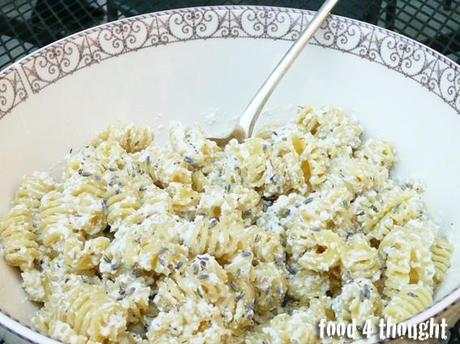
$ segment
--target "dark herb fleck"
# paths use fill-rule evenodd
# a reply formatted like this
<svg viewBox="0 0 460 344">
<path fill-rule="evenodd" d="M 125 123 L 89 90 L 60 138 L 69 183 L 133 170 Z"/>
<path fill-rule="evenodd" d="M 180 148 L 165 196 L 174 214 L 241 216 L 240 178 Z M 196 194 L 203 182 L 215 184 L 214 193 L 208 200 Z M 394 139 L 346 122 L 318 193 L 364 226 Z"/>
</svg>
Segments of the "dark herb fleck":
<svg viewBox="0 0 460 344">
<path fill-rule="evenodd" d="M 193 275 L 194 273 L 195 275 L 198 274 L 199 270 L 199 269 L 198 265 L 194 264 L 192 266 Z"/>
<path fill-rule="evenodd" d="M 206 261 L 202 260 L 200 260 L 201 271 L 202 269 L 203 271 L 206 267 L 206 263 L 207 265 Z"/>
<path fill-rule="evenodd" d="M 201 280 L 205 280 L 209 278 L 209 275 L 205 273 L 201 274 L 200 274 L 198 278 Z"/>
<path fill-rule="evenodd" d="M 195 166 L 197 163 L 194 159 L 188 156 L 185 156 L 184 159 L 185 162 L 193 166 Z"/>
<path fill-rule="evenodd" d="M 102 202 L 102 208 L 104 213 L 108 213 L 108 203 L 106 199 L 103 199 Z"/>
<path fill-rule="evenodd" d="M 363 289 L 360 292 L 360 298 L 361 300 L 368 299 L 370 296 L 371 291 L 368 285 L 364 285 Z"/>
<path fill-rule="evenodd" d="M 275 265 L 279 266 L 283 265 L 284 261 L 285 260 L 281 257 L 277 257 L 275 260 Z"/>
<path fill-rule="evenodd" d="M 236 302 L 237 302 L 244 298 L 244 293 L 240 292 L 242 293 L 237 294 L 236 298 Z"/>
<path fill-rule="evenodd" d="M 251 210 L 247 210 L 243 212 L 242 215 L 243 219 L 247 219 L 248 218 L 252 215 L 252 211 Z"/>
<path fill-rule="evenodd" d="M 290 209 L 285 209 L 281 212 L 280 216 L 281 214 L 281 217 L 285 217 L 289 216 L 291 212 Z"/>
<path fill-rule="evenodd" d="M 164 247 L 160 249 L 158 253 L 158 255 L 164 254 L 164 253 L 168 251 L 168 248 L 166 247 Z"/>
<path fill-rule="evenodd" d="M 210 221 L 210 228 L 212 228 L 216 226 L 218 222 L 216 218 L 212 218 Z"/>
<path fill-rule="evenodd" d="M 78 172 L 78 174 L 84 177 L 88 177 L 91 176 L 91 173 L 90 173 L 86 171 L 81 170 L 83 169 L 79 169 Z"/>
<path fill-rule="evenodd" d="M 289 266 L 286 267 L 286 268 L 289 274 L 294 275 L 297 273 L 297 269 L 293 267 Z"/>
</svg>

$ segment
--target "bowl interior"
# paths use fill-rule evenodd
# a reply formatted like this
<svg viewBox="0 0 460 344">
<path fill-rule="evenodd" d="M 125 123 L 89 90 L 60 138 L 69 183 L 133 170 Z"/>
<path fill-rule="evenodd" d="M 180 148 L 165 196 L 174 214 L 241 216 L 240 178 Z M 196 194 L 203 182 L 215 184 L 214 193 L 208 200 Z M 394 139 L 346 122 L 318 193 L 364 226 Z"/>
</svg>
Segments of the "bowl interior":
<svg viewBox="0 0 460 344">
<path fill-rule="evenodd" d="M 228 130 L 268 74 L 289 46 L 291 37 L 279 40 L 253 37 L 203 39 L 197 37 L 114 55 L 102 58 L 100 63 L 94 63 L 58 79 L 43 76 L 52 75 L 52 71 L 43 69 L 36 60 L 26 60 L 18 73 L 27 98 L 0 119 L 0 214 L 6 212 L 18 183 L 23 176 L 37 170 L 55 169 L 69 149 L 81 145 L 109 124 L 117 121 L 150 125 L 155 131 L 159 142 L 165 141 L 169 121 L 177 120 L 189 124 L 200 122 L 208 133 Z M 456 247 L 453 259 L 454 264 L 436 297 L 441 298 L 460 284 L 460 214 L 458 206 L 460 202 L 460 118 L 455 107 L 455 99 L 449 104 L 432 90 L 423 86 L 411 76 L 398 70 L 397 64 L 404 64 L 404 49 L 394 67 L 330 47 L 311 45 L 304 52 L 273 95 L 260 123 L 283 122 L 295 119 L 297 105 L 339 106 L 360 120 L 368 137 L 381 137 L 395 142 L 400 160 L 395 174 L 402 179 L 420 179 L 426 186 L 425 198 L 431 211 Z M 15 317 L 28 323 L 34 306 L 26 301 L 19 285 L 18 273 L 0 261 L 0 274 L 4 277 L 0 286 L 0 307 Z M 382 38 L 388 34 L 381 32 Z"/>
</svg>

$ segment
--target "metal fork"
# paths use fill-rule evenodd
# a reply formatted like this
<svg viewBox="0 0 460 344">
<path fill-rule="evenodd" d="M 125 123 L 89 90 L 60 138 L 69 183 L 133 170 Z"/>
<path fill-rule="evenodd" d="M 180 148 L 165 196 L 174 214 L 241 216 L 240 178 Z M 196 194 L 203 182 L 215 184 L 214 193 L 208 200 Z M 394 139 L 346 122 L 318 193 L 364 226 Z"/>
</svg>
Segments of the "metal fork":
<svg viewBox="0 0 460 344">
<path fill-rule="evenodd" d="M 280 81 L 314 35 L 328 16 L 339 0 L 326 0 L 314 16 L 304 31 L 297 40 L 289 49 L 255 95 L 243 113 L 239 118 L 237 124 L 227 136 L 219 137 L 212 137 L 208 139 L 215 141 L 220 147 L 224 147 L 231 139 L 235 139 L 241 142 L 252 135 L 255 124 L 269 98 Z"/>
</svg>

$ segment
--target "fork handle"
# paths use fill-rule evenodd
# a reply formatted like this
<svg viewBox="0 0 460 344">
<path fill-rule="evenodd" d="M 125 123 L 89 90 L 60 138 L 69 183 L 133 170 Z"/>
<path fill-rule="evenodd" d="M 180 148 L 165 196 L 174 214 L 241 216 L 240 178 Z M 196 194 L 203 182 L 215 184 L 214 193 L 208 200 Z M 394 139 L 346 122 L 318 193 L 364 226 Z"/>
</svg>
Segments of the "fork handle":
<svg viewBox="0 0 460 344">
<path fill-rule="evenodd" d="M 232 136 L 241 141 L 251 136 L 253 132 L 255 124 L 269 98 L 280 81 L 322 24 L 324 22 L 339 0 L 326 0 L 309 23 L 305 30 L 289 49 L 250 102 L 240 118 Z"/>
</svg>

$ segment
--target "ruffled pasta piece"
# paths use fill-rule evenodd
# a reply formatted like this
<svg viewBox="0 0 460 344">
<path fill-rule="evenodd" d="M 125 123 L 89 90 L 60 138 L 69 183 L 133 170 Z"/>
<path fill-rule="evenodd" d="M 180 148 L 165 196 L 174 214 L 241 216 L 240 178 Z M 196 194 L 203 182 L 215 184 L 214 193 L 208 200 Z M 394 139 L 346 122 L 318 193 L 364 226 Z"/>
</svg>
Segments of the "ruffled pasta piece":
<svg viewBox="0 0 460 344">
<path fill-rule="evenodd" d="M 169 214 L 173 213 L 173 202 L 169 194 L 164 190 L 152 184 L 142 187 L 141 191 L 142 199 L 142 206 L 138 209 L 138 213 L 140 217 L 144 219 L 148 218 L 152 216 L 164 214 Z"/>
<path fill-rule="evenodd" d="M 129 179 L 116 179 L 116 183 L 112 184 L 110 182 L 105 196 L 107 212 L 107 221 L 110 226 L 116 227 L 121 224 L 133 224 L 140 223 L 142 219 L 137 212 L 142 207 L 142 196 L 138 187 L 134 184 L 132 180 L 128 178 Z"/>
<path fill-rule="evenodd" d="M 376 288 L 371 281 L 363 278 L 360 278 L 344 285 L 340 294 L 332 300 L 332 308 L 338 321 L 344 321 L 349 322 L 356 321 L 357 326 L 363 326 L 366 321 L 370 319 L 373 323 L 377 322 L 382 310 L 382 305 L 380 296 Z"/>
<path fill-rule="evenodd" d="M 319 139 L 324 141 L 328 148 L 328 152 L 331 157 L 343 156 L 343 154 L 350 153 L 352 149 L 358 148 L 361 143 L 361 139 L 362 129 L 356 121 L 339 109 L 333 108 L 329 108 L 315 109 L 311 107 L 305 107 L 301 112 L 297 123 L 309 133 Z"/>
<path fill-rule="evenodd" d="M 217 182 L 222 185 L 235 184 L 239 184 L 247 188 L 254 188 L 263 186 L 266 180 L 267 168 L 267 147 L 263 139 L 257 138 L 251 138 L 240 144 L 236 141 L 231 141 L 225 148 L 222 159 L 220 159 L 213 164 L 208 177 L 211 183 Z"/>
<path fill-rule="evenodd" d="M 151 177 L 155 184 L 163 188 L 167 187 L 171 183 L 192 184 L 192 166 L 188 163 L 184 157 L 177 153 L 164 150 L 160 150 L 156 147 L 146 149 L 141 156 L 140 159 L 141 170 L 146 171 L 149 176 Z"/>
<path fill-rule="evenodd" d="M 66 239 L 64 246 L 64 252 L 65 262 L 72 271 L 78 272 L 95 269 L 99 265 L 105 250 L 110 244 L 110 239 L 105 237 L 99 237 L 85 241 L 85 243 L 76 237 L 71 237 Z"/>
<path fill-rule="evenodd" d="M 385 280 L 384 294 L 390 297 L 409 284 L 422 284 L 431 289 L 433 285 L 433 277 L 435 273 L 435 268 L 431 258 L 431 253 L 430 249 L 432 241 L 429 237 L 429 229 L 423 226 L 419 226 L 416 222 L 411 222 L 405 227 L 394 230 L 384 238 L 379 247 L 379 254 L 384 258 L 386 269 L 384 274 Z M 427 241 L 431 242 L 427 245 Z"/>
<path fill-rule="evenodd" d="M 306 182 L 311 190 L 317 190 L 322 183 L 326 180 L 329 167 L 330 163 L 329 158 L 326 151 L 323 147 L 319 146 L 313 146 L 307 145 L 301 156 L 301 166 L 304 177 Z"/>
<path fill-rule="evenodd" d="M 158 293 L 155 297 L 154 302 L 162 312 L 167 312 L 171 310 L 179 308 L 190 300 L 203 300 L 207 303 L 218 307 L 222 320 L 226 323 L 232 322 L 234 318 L 236 302 L 236 296 L 228 284 L 228 277 L 226 272 L 216 261 L 212 256 L 206 255 L 200 255 L 195 258 L 185 269 L 161 280 L 158 284 Z"/>
<path fill-rule="evenodd" d="M 63 255 L 62 254 L 52 258 L 47 256 L 42 259 L 41 269 L 42 267 L 41 276 L 41 283 L 43 287 L 44 291 L 44 300 L 42 301 L 47 301 L 51 296 L 51 295 L 59 292 L 63 289 L 65 285 L 64 281 L 69 278 L 70 278 L 70 274 L 65 264 Z"/>
<path fill-rule="evenodd" d="M 280 195 L 292 192 L 297 192 L 304 195 L 309 189 L 309 184 L 312 174 L 312 168 L 310 162 L 314 163 L 313 157 L 310 161 L 307 158 L 300 160 L 296 152 L 290 152 L 281 156 L 274 156 L 270 158 L 269 172 L 265 180 L 265 185 L 263 195 L 267 198 L 279 197 Z"/>
<path fill-rule="evenodd" d="M 228 261 L 234 256 L 243 251 L 250 251 L 251 243 L 251 239 L 253 236 L 253 232 L 239 223 L 233 223 L 231 229 L 227 223 L 214 220 L 205 221 L 203 218 L 196 218 L 195 223 L 180 235 L 181 242 L 188 248 L 191 255 L 195 255 L 207 253 L 223 261 Z"/>
<path fill-rule="evenodd" d="M 211 163 L 212 163 L 217 153 L 221 151 L 215 142 L 207 139 L 200 127 L 197 126 L 186 128 L 181 124 L 176 122 L 170 125 L 170 140 L 173 151 L 184 157 L 184 161 L 191 165 L 194 168 L 202 167 Z"/>
<path fill-rule="evenodd" d="M 287 280 L 286 273 L 283 268 L 276 265 L 276 264 L 272 262 L 270 263 L 260 263 L 252 269 L 252 281 L 255 291 L 255 311 L 260 314 L 268 313 L 279 307 L 284 300 L 285 295 L 287 291 Z"/>
<path fill-rule="evenodd" d="M 173 182 L 169 184 L 169 185 L 166 189 L 171 198 L 172 207 L 177 214 L 186 215 L 188 214 L 191 215 L 195 214 L 198 205 L 200 200 L 200 194 L 194 190 L 193 190 L 191 186 L 187 184 Z"/>
<path fill-rule="evenodd" d="M 201 297 L 211 303 L 215 303 L 226 300 L 226 295 L 230 294 L 227 284 L 227 275 L 225 271 L 211 255 L 198 255 L 181 273 L 177 273 L 170 277 L 164 279 L 159 285 L 160 290 L 155 302 L 161 310 L 175 307 L 176 303 L 181 303 L 185 302 L 187 297 L 194 298 Z M 160 291 L 165 287 L 165 292 Z"/>
<path fill-rule="evenodd" d="M 109 276 L 121 273 L 124 269 L 149 272 L 154 272 L 159 275 L 167 275 L 183 266 L 188 259 L 188 249 L 184 246 L 179 245 L 179 232 L 187 227 L 187 224 L 174 217 L 166 215 L 157 215 L 146 218 L 142 223 L 136 225 L 124 224 L 119 226 L 112 241 L 107 249 L 98 269 L 104 274 Z"/>
<path fill-rule="evenodd" d="M 105 181 L 100 176 L 86 175 L 88 174 L 82 175 L 78 174 L 70 177 L 66 179 L 62 185 L 60 185 L 60 189 L 63 188 L 65 193 L 73 196 L 78 197 L 85 194 L 89 194 L 97 198 L 101 198 L 105 195 L 107 186 Z"/>
<path fill-rule="evenodd" d="M 330 288 L 330 283 L 328 274 L 323 272 L 319 272 L 292 266 L 288 268 L 289 275 L 287 280 L 288 286 L 287 295 L 293 299 L 299 301 L 303 304 L 308 304 L 311 299 L 313 298 L 322 296 L 326 294 Z"/>
<path fill-rule="evenodd" d="M 306 269 L 317 271 L 327 271 L 338 263 L 340 259 L 340 254 L 343 247 L 343 241 L 337 234 L 329 230 L 314 231 L 310 230 L 306 235 L 304 239 L 304 244 L 303 251 L 298 259 L 299 265 Z"/>
<path fill-rule="evenodd" d="M 6 262 L 10 265 L 18 267 L 22 270 L 27 270 L 33 267 L 35 263 L 42 257 L 39 248 L 38 240 L 33 223 L 33 216 L 31 211 L 24 203 L 13 207 L 0 224 L 0 237 L 4 250 L 3 255 Z"/>
<path fill-rule="evenodd" d="M 89 343 L 89 339 L 85 336 L 79 335 L 75 332 L 70 325 L 64 322 L 58 320 L 50 323 L 47 329 L 48 332 L 51 337 L 56 339 L 64 343 L 75 344 L 85 344 Z"/>
<path fill-rule="evenodd" d="M 106 192 L 106 182 L 99 176 L 86 176 L 74 175 L 63 183 L 62 187 L 67 197 L 67 203 L 71 207 L 69 213 L 69 220 L 72 224 L 74 229 L 79 231 L 83 231 L 90 235 L 96 234 L 104 230 L 107 226 L 106 203 L 104 199 Z"/>
<path fill-rule="evenodd" d="M 293 259 L 297 259 L 305 252 L 305 245 L 308 245 L 311 240 L 312 232 L 327 230 L 332 231 L 338 235 L 344 236 L 351 231 L 353 226 L 348 209 L 343 204 L 348 204 L 353 195 L 342 185 L 335 183 L 333 187 L 313 193 L 296 201 L 291 207 L 278 210 L 279 217 L 283 220 L 277 222 L 282 224 L 286 231 L 286 251 L 293 256 Z M 269 224 L 269 228 L 274 226 Z"/>
<path fill-rule="evenodd" d="M 411 249 L 409 244 L 401 242 L 395 242 L 391 244 L 391 250 L 386 253 L 386 257 L 384 256 L 386 270 L 384 270 L 384 293 L 387 297 L 391 297 L 410 282 L 410 259 Z"/>
<path fill-rule="evenodd" d="M 18 189 L 15 196 L 15 205 L 24 205 L 32 211 L 38 210 L 42 197 L 47 193 L 53 190 L 55 186 L 54 180 L 46 173 L 41 173 L 35 172 L 30 176 L 26 177 L 21 184 Z"/>
<path fill-rule="evenodd" d="M 231 343 L 231 330 L 227 329 L 223 323 L 219 308 L 202 300 L 196 299 L 189 299 L 177 309 L 172 309 L 166 312 L 161 312 L 153 320 L 150 325 L 147 333 L 147 337 L 150 343 L 161 344 L 163 343 L 192 342 L 215 344 L 224 343 Z"/>
<path fill-rule="evenodd" d="M 391 169 L 395 164 L 397 160 L 396 151 L 394 144 L 380 139 L 369 139 L 354 153 L 355 157 L 371 162 L 374 166 L 381 166 L 387 169 Z"/>
<path fill-rule="evenodd" d="M 249 228 L 251 232 L 250 242 L 252 251 L 253 251 L 257 262 L 274 262 L 278 264 L 282 264 L 285 260 L 285 254 L 283 245 L 281 237 L 275 233 L 270 232 L 256 226 L 253 226 Z"/>
<path fill-rule="evenodd" d="M 291 126 L 280 127 L 269 127 L 257 135 L 266 140 L 267 150 L 269 155 L 270 163 L 265 184 L 264 195 L 268 197 L 286 193 L 292 190 L 303 194 L 307 191 L 316 190 L 321 183 L 325 180 L 328 170 L 330 161 L 325 145 L 319 140 L 311 134 L 307 133 L 299 126 Z"/>
<path fill-rule="evenodd" d="M 445 277 L 450 266 L 453 252 L 453 245 L 451 244 L 443 237 L 438 236 L 435 240 L 433 245 L 431 249 L 433 263 L 435 268 L 435 272 L 434 279 L 436 283 L 442 283 Z"/>
<path fill-rule="evenodd" d="M 46 293 L 43 283 L 43 277 L 41 272 L 35 269 L 31 269 L 21 273 L 21 278 L 22 276 L 23 281 L 22 285 L 27 294 L 29 299 L 36 302 L 44 302 Z"/>
<path fill-rule="evenodd" d="M 84 336 L 91 340 L 98 342 L 111 341 L 115 343 L 126 330 L 127 318 L 127 314 L 126 310 L 107 294 L 101 286 L 86 284 L 77 279 L 69 282 L 65 288 L 62 295 L 59 293 L 52 295 L 51 299 L 45 303 L 45 307 L 38 312 L 46 320 L 40 325 L 46 327 L 48 333 L 52 331 L 58 321 L 65 323 L 79 336 Z"/>
<path fill-rule="evenodd" d="M 346 157 L 342 157 L 335 159 L 331 169 L 333 174 L 340 175 L 344 183 L 350 191 L 356 194 L 360 194 L 369 190 L 378 189 L 382 189 L 389 176 L 389 170 L 385 167 L 381 165 L 376 165 L 372 162 L 364 158 Z"/>
<path fill-rule="evenodd" d="M 153 271 L 159 275 L 168 275 L 177 270 L 180 270 L 188 260 L 188 252 L 187 248 L 181 245 L 173 243 L 166 243 L 159 241 L 154 239 L 149 241 L 145 246 L 143 245 L 139 251 L 138 259 L 137 260 L 139 267 L 146 271 Z"/>
<path fill-rule="evenodd" d="M 97 160 L 100 165 L 102 170 L 105 171 L 109 170 L 110 171 L 123 170 L 127 168 L 130 164 L 128 154 L 122 146 L 118 142 L 114 141 L 104 141 L 99 144 L 96 149 L 95 154 Z"/>
<path fill-rule="evenodd" d="M 426 212 L 425 206 L 416 187 L 412 186 L 399 186 L 392 183 L 388 183 L 382 192 L 371 191 L 363 196 L 358 197 L 352 206 L 353 211 L 356 217 L 356 221 L 367 235 L 369 239 L 380 241 L 397 226 L 401 226 L 412 220 L 420 219 L 424 221 Z"/>
<path fill-rule="evenodd" d="M 42 198 L 40 208 L 40 215 L 41 221 L 40 236 L 41 240 L 46 247 L 54 250 L 61 251 L 64 239 L 72 235 L 73 231 L 73 226 L 70 220 L 70 216 L 71 207 L 69 204 L 68 200 L 63 193 L 61 187 L 60 187 L 54 191 L 51 191 Z"/>
<path fill-rule="evenodd" d="M 253 331 L 248 332 L 245 339 L 245 343 L 255 344 L 266 343 L 281 343 L 292 344 L 296 343 L 309 344 L 319 343 L 320 341 L 317 337 L 316 332 L 317 328 L 316 324 L 317 318 L 311 310 L 294 310 L 291 315 L 285 313 L 278 315 L 267 323 L 257 328 Z"/>
<path fill-rule="evenodd" d="M 352 279 L 365 278 L 375 282 L 380 278 L 381 272 L 381 264 L 377 249 L 370 246 L 370 245 L 364 235 L 357 234 L 346 241 L 343 249 L 341 252 L 341 259 L 345 273 L 345 279 L 347 280 Z"/>
<path fill-rule="evenodd" d="M 225 186 L 211 185 L 207 185 L 204 191 L 200 196 L 200 202 L 198 206 L 197 212 L 211 218 L 224 221 L 237 221 L 241 218 L 247 222 L 251 223 L 260 208 L 259 206 L 261 198 L 259 194 L 254 190 L 236 185 L 229 184 Z"/>
<path fill-rule="evenodd" d="M 232 320 L 229 324 L 229 327 L 233 329 L 235 334 L 240 334 L 241 331 L 253 325 L 253 320 L 255 313 L 255 302 L 256 294 L 253 283 L 253 267 L 254 257 L 249 251 L 244 251 L 240 254 L 235 256 L 224 268 L 227 273 L 228 284 L 235 298 L 235 303 Z"/>
<path fill-rule="evenodd" d="M 433 304 L 432 291 L 427 287 L 419 284 L 405 285 L 396 295 L 394 295 L 383 311 L 383 315 L 388 318 L 391 318 L 395 321 L 403 321 L 415 315 Z"/>
<path fill-rule="evenodd" d="M 71 149 L 70 153 L 65 157 L 64 177 L 68 178 L 75 174 L 86 175 L 101 175 L 104 171 L 104 167 L 99 160 L 96 153 L 96 149 L 92 146 L 89 145 L 76 150 Z"/>
<path fill-rule="evenodd" d="M 143 316 L 147 314 L 149 310 L 149 306 L 151 291 L 151 289 L 144 277 L 136 277 L 130 274 L 124 274 L 115 278 L 115 281 L 108 280 L 106 284 L 106 288 L 109 295 L 118 302 L 121 306 L 127 310 L 128 314 L 128 323 L 137 323 L 143 321 Z"/>
<path fill-rule="evenodd" d="M 141 151 L 148 147 L 153 141 L 154 136 L 150 128 L 131 125 L 127 126 L 111 125 L 100 134 L 97 138 L 93 140 L 92 144 L 96 147 L 105 142 L 110 141 L 114 141 L 118 142 L 125 151 L 129 153 L 133 153 Z"/>
<path fill-rule="evenodd" d="M 319 224 L 319 218 L 316 211 L 316 205 L 307 206 L 314 201 L 314 197 L 305 197 L 296 193 L 292 193 L 288 195 L 282 195 L 274 201 L 266 200 L 263 201 L 263 208 L 257 220 L 257 224 L 258 226 L 276 234 L 285 239 L 287 230 L 292 230 L 296 222 L 302 222 L 297 219 L 308 220 L 314 223 L 315 226 Z M 304 219 L 301 214 L 308 214 Z M 309 208 L 311 207 L 315 207 L 315 209 Z"/>
</svg>

